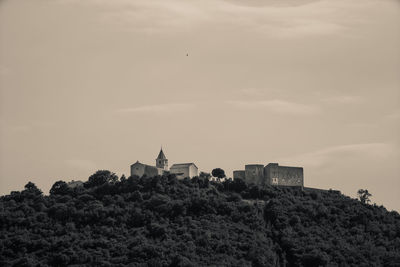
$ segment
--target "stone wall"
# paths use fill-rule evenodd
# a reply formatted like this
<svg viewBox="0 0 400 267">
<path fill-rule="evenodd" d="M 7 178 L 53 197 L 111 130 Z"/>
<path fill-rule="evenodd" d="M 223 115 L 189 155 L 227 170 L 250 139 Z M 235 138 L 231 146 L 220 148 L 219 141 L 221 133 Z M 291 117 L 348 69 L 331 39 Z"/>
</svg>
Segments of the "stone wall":
<svg viewBox="0 0 400 267">
<path fill-rule="evenodd" d="M 164 170 L 168 170 L 168 159 L 156 159 L 156 167 Z"/>
<path fill-rule="evenodd" d="M 148 177 L 153 177 L 158 175 L 162 175 L 163 173 L 163 169 L 155 167 L 155 166 L 146 165 L 145 168 L 145 175 Z"/>
<path fill-rule="evenodd" d="M 175 164 L 171 166 L 170 171 L 171 174 L 175 174 L 178 179 L 182 179 L 187 177 L 192 178 L 196 176 L 198 176 L 198 168 L 192 163 L 190 164 Z"/>
<path fill-rule="evenodd" d="M 264 184 L 264 165 L 258 164 L 248 164 L 250 165 L 245 165 L 245 178 L 246 182 L 251 183 L 260 184 Z"/>
<path fill-rule="evenodd" d="M 190 165 L 189 170 L 189 177 L 192 178 L 198 176 L 198 169 L 195 165 L 191 164 L 193 165 Z"/>
<path fill-rule="evenodd" d="M 233 179 L 240 179 L 244 180 L 246 179 L 245 172 L 244 170 L 237 170 L 233 171 Z"/>
<path fill-rule="evenodd" d="M 303 168 L 299 167 L 280 166 L 276 163 L 269 163 L 264 169 L 265 176 L 265 180 L 267 184 L 275 185 L 290 186 L 299 186 L 303 187 L 304 183 Z"/>
<path fill-rule="evenodd" d="M 137 175 L 135 176 L 142 177 L 144 175 L 145 171 L 145 165 L 141 163 L 137 162 L 131 165 L 131 176 Z"/>
<path fill-rule="evenodd" d="M 141 177 L 145 175 L 148 177 L 151 177 L 164 174 L 163 173 L 163 170 L 154 166 L 152 166 L 140 163 L 141 162 L 137 162 L 131 165 L 131 176 L 135 175 Z"/>
<path fill-rule="evenodd" d="M 189 177 L 189 168 L 186 166 L 172 166 L 170 169 L 170 173 L 176 175 L 176 178 L 181 179 L 186 178 L 184 177 Z"/>
</svg>

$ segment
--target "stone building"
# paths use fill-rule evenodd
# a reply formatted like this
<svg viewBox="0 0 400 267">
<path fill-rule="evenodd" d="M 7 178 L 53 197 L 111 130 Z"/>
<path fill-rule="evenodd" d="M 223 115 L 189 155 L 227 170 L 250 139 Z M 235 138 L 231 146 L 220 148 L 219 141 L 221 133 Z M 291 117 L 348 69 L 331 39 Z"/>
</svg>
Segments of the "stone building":
<svg viewBox="0 0 400 267">
<path fill-rule="evenodd" d="M 182 179 L 187 177 L 192 178 L 196 176 L 198 176 L 198 170 L 197 166 L 193 163 L 182 163 L 180 164 L 173 164 L 170 169 L 170 173 L 173 174 L 175 174 L 177 178 Z"/>
<path fill-rule="evenodd" d="M 263 183 L 264 177 L 264 165 L 258 164 L 248 164 L 250 165 L 245 165 L 245 179 L 248 183 L 252 183 L 259 184 Z"/>
<path fill-rule="evenodd" d="M 267 184 L 275 185 L 292 186 L 299 186 L 304 187 L 304 181 L 303 168 L 299 167 L 279 166 L 278 163 L 270 163 L 264 168 L 265 180 Z"/>
<path fill-rule="evenodd" d="M 175 174 L 179 178 L 183 178 L 187 177 L 191 178 L 198 175 L 198 170 L 197 166 L 193 163 L 187 163 L 173 164 L 168 171 L 168 160 L 165 155 L 161 147 L 161 149 L 156 159 L 156 164 L 155 166 L 144 164 L 138 161 L 130 166 L 131 177 L 135 175 L 141 177 L 145 175 L 148 177 L 152 177 L 154 176 L 168 174 L 168 173 Z"/>
<path fill-rule="evenodd" d="M 245 180 L 245 171 L 243 170 L 237 170 L 233 171 L 233 177 L 237 179 L 240 179 Z"/>
<path fill-rule="evenodd" d="M 281 166 L 277 163 L 270 163 L 266 166 L 259 164 L 253 164 L 245 165 L 245 170 L 237 170 L 233 172 L 233 179 L 242 179 L 249 183 L 253 183 L 261 185 L 267 185 L 290 186 L 297 186 L 304 187 L 304 182 L 303 167 L 297 167 Z"/>
<path fill-rule="evenodd" d="M 138 161 L 130 166 L 131 176 L 135 175 L 141 177 L 145 175 L 149 177 L 157 176 L 158 175 L 162 175 L 168 172 L 168 160 L 165 155 L 162 149 L 162 147 L 156 159 L 156 166 L 153 166 L 141 163 Z"/>
<path fill-rule="evenodd" d="M 149 177 L 151 177 L 164 174 L 164 169 L 149 165 L 141 163 L 138 161 L 130 166 L 131 170 L 131 176 L 135 176 L 134 175 L 141 177 L 145 175 Z"/>
</svg>

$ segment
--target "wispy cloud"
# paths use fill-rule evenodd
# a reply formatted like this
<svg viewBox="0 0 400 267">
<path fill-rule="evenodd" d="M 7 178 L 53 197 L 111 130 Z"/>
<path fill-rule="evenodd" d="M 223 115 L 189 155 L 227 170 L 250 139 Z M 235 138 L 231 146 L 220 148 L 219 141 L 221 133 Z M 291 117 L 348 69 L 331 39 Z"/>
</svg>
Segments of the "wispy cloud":
<svg viewBox="0 0 400 267">
<path fill-rule="evenodd" d="M 171 104 L 167 104 L 151 105 L 127 108 L 117 110 L 118 113 L 149 113 L 170 112 L 181 112 L 193 109 L 195 106 L 194 104 L 184 103 L 169 103 Z"/>
<path fill-rule="evenodd" d="M 224 0 L 227 2 L 241 6 L 260 7 L 268 6 L 275 7 L 290 7 L 306 5 L 312 3 L 320 1 L 321 0 L 284 0 L 286 1 L 278 0 L 266 0 L 262 1 L 254 0 L 244 0 L 246 1 L 240 0 Z"/>
<path fill-rule="evenodd" d="M 231 105 L 237 108 L 244 109 L 257 110 L 262 109 L 266 109 L 276 113 L 291 114 L 312 114 L 320 110 L 316 106 L 286 101 L 285 100 L 273 99 L 275 100 L 253 101 L 227 101 L 227 104 Z"/>
<path fill-rule="evenodd" d="M 342 145 L 329 147 L 288 158 L 282 158 L 281 160 L 285 162 L 295 162 L 303 165 L 309 167 L 319 167 L 331 164 L 333 162 L 342 161 L 346 161 L 358 159 L 369 158 L 368 163 L 370 163 L 374 160 L 384 160 L 385 158 L 392 157 L 395 152 L 396 154 L 396 149 L 394 145 L 383 143 L 363 143 L 361 144 L 356 144 Z"/>
<path fill-rule="evenodd" d="M 345 30 L 348 24 L 353 23 L 357 18 L 347 16 L 345 10 L 363 8 L 368 0 L 349 4 L 348 1 L 316 1 L 312 0 L 284 1 L 269 0 L 265 1 L 223 1 L 219 0 L 189 1 L 172 0 L 168 1 L 155 0 L 151 1 L 141 0 L 115 0 L 111 1 L 99 0 L 58 0 L 63 3 L 72 3 L 96 5 L 102 7 L 103 17 L 107 22 L 118 23 L 126 29 L 142 32 L 153 33 L 170 32 L 184 30 L 193 30 L 194 27 L 204 25 L 214 25 L 216 29 L 221 25 L 225 27 L 229 25 L 251 31 L 257 31 L 274 37 L 295 38 L 300 36 L 323 35 Z M 337 12 L 340 8 L 341 12 Z"/>
</svg>

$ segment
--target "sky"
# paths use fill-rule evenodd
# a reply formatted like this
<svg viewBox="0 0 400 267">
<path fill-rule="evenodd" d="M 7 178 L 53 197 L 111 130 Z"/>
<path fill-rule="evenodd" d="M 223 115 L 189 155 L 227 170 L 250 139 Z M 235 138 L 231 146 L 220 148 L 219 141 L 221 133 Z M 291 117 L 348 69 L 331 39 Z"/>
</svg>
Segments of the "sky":
<svg viewBox="0 0 400 267">
<path fill-rule="evenodd" d="M 304 167 L 305 186 L 326 189 L 333 188 L 353 198 L 360 187 L 372 193 L 371 202 L 400 211 L 400 2 L 396 0 L 177 0 L 1 0 L 0 5 L 0 195 L 21 189 L 30 180 L 46 193 L 57 180 L 85 180 L 97 170 L 104 169 L 129 176 L 129 165 L 137 161 L 153 165 L 162 144 L 169 163 L 195 162 L 201 171 L 211 172 L 213 168 L 221 167 L 231 177 L 233 170 L 244 169 L 245 164 L 277 162 L 281 165 Z"/>
</svg>

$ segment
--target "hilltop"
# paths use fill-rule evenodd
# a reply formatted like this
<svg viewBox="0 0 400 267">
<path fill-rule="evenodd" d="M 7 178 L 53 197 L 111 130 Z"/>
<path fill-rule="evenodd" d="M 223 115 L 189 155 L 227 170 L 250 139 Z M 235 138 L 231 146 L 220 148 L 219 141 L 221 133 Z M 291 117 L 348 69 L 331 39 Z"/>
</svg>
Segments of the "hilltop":
<svg viewBox="0 0 400 267">
<path fill-rule="evenodd" d="M 50 191 L 50 195 L 46 196 L 32 183 L 28 183 L 23 191 L 0 197 L 0 266 L 65 266 L 70 265 L 115 266 L 315 266 L 400 266 L 400 216 L 396 211 L 389 212 L 382 206 L 364 204 L 341 194 L 337 191 L 316 191 L 297 188 L 248 185 L 241 180 L 227 180 L 222 183 L 212 182 L 204 178 L 178 179 L 172 175 L 168 176 L 119 178 L 107 171 L 100 171 L 90 177 L 84 185 L 72 188 L 62 181 L 55 183 Z"/>
</svg>

